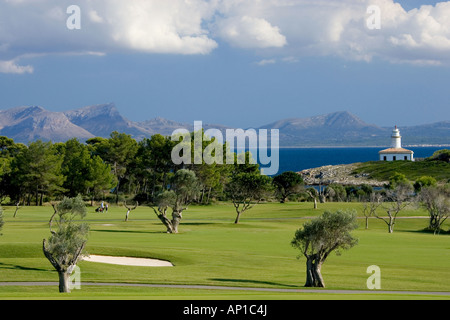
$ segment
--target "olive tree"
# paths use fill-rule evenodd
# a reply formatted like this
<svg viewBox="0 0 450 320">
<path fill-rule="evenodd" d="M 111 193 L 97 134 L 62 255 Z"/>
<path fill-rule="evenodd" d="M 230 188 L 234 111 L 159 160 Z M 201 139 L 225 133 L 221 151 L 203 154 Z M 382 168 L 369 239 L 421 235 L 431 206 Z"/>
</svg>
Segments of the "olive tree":
<svg viewBox="0 0 450 320">
<path fill-rule="evenodd" d="M 411 204 L 413 191 L 412 184 L 402 182 L 395 184 L 394 189 L 390 189 L 386 190 L 385 202 L 381 205 L 387 214 L 387 217 L 383 217 L 374 212 L 375 217 L 385 222 L 388 227 L 388 232 L 393 233 L 397 217 L 400 212 Z"/>
<path fill-rule="evenodd" d="M 427 229 L 433 231 L 434 234 L 439 233 L 443 224 L 450 215 L 450 197 L 448 193 L 442 188 L 430 186 L 421 189 L 418 199 L 423 207 L 428 211 L 430 217 L 429 222 Z"/>
<path fill-rule="evenodd" d="M 383 197 L 380 193 L 378 193 L 372 192 L 363 202 L 363 213 L 365 217 L 365 229 L 369 229 L 368 228 L 369 217 L 377 215 L 376 214 L 376 210 L 382 205 Z"/>
<path fill-rule="evenodd" d="M 65 198 L 57 204 L 52 205 L 55 211 L 51 218 L 49 223 L 51 235 L 48 239 L 43 239 L 43 251 L 45 256 L 56 270 L 59 276 L 59 292 L 70 292 L 69 281 L 70 275 L 80 259 L 87 254 L 84 251 L 87 241 L 89 227 L 87 223 L 79 223 L 75 222 L 75 218 L 79 215 L 82 219 L 86 214 L 86 207 L 80 195 L 74 198 Z M 56 220 L 57 230 L 52 230 L 52 224 Z"/>
<path fill-rule="evenodd" d="M 126 202 L 125 200 L 124 205 L 127 210 L 125 218 L 125 222 L 129 221 L 128 220 L 129 215 L 131 211 L 135 210 L 138 206 L 139 205 L 138 201 L 136 201 L 134 207 L 128 206 Z"/>
<path fill-rule="evenodd" d="M 241 172 L 232 176 L 231 180 L 226 187 L 226 192 L 234 205 L 237 215 L 234 223 L 238 224 L 241 214 L 245 211 L 250 209 L 261 201 L 266 198 L 271 190 L 271 181 L 270 177 L 256 173 Z"/>
<path fill-rule="evenodd" d="M 157 216 L 166 227 L 167 229 L 167 233 L 178 233 L 178 227 L 181 221 L 183 211 L 187 209 L 189 204 L 199 196 L 200 188 L 198 180 L 193 171 L 186 169 L 180 169 L 175 174 L 171 180 L 171 190 L 165 190 L 157 195 L 155 201 L 157 208 L 151 207 Z M 167 212 L 169 208 L 172 210 L 172 219 L 167 218 Z"/>
<path fill-rule="evenodd" d="M 302 177 L 298 173 L 291 171 L 286 171 L 274 177 L 272 182 L 273 182 L 275 188 L 275 192 L 276 196 L 280 203 L 284 203 L 289 196 L 300 193 L 303 189 L 303 185 L 304 183 Z"/>
<path fill-rule="evenodd" d="M 352 212 L 345 212 L 339 210 L 335 212 L 325 212 L 320 216 L 304 224 L 303 227 L 297 230 L 291 244 L 295 248 L 299 249 L 306 258 L 306 278 L 305 287 L 326 287 L 321 273 L 321 267 L 331 252 L 335 251 L 339 255 L 341 249 L 349 249 L 357 244 L 357 239 L 353 238 L 350 232 L 358 227 L 356 220 L 356 214 Z"/>
</svg>

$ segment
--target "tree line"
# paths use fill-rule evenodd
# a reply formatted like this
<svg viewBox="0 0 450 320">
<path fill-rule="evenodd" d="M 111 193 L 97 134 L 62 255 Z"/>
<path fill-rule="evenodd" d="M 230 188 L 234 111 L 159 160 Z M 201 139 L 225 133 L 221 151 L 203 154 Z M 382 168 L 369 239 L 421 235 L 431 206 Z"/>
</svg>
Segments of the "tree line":
<svg viewBox="0 0 450 320">
<path fill-rule="evenodd" d="M 61 200 L 65 197 L 81 196 L 92 203 L 98 200 L 120 203 L 133 202 L 150 204 L 157 216 L 167 228 L 167 232 L 176 232 L 184 211 L 190 203 L 209 204 L 213 199 L 232 201 L 236 212 L 235 223 L 238 223 L 242 214 L 263 200 L 276 200 L 282 203 L 288 201 L 313 201 L 316 209 L 318 204 L 328 201 L 364 201 L 364 213 L 367 217 L 376 214 L 380 204 L 397 203 L 397 208 L 383 207 L 388 217 L 389 232 L 393 231 L 396 215 L 415 198 L 428 210 L 430 217 L 429 229 L 437 231 L 448 216 L 448 201 L 450 194 L 450 184 L 438 187 L 435 178 L 423 176 L 412 183 L 402 174 L 394 174 L 386 187 L 376 191 L 370 185 L 356 186 L 347 186 L 331 184 L 323 188 L 306 187 L 301 176 L 291 170 L 272 177 L 261 175 L 258 164 L 253 164 L 250 152 L 245 153 L 245 164 L 207 164 L 203 161 L 199 164 L 173 164 L 172 151 L 178 142 L 159 134 L 137 141 L 129 135 L 115 131 L 107 138 L 97 137 L 81 142 L 74 138 L 63 143 L 44 142 L 40 140 L 24 145 L 6 137 L 0 137 L 0 203 L 8 198 L 11 204 L 41 205 L 45 202 Z M 215 140 L 204 138 L 202 142 L 203 150 Z M 225 142 L 222 153 L 225 159 L 228 150 Z M 444 149 L 438 156 L 447 155 Z M 192 144 L 194 144 L 194 133 L 192 133 Z M 192 151 L 191 158 L 195 159 Z M 236 161 L 238 155 L 234 153 Z"/>
<path fill-rule="evenodd" d="M 177 142 L 158 134 L 138 142 L 129 135 L 123 133 L 113 132 L 109 138 L 96 137 L 83 142 L 73 139 L 63 143 L 46 142 L 39 140 L 26 145 L 18 143 L 7 137 L 0 137 L 0 203 L 9 198 L 10 203 L 21 203 L 27 205 L 39 205 L 52 200 L 61 200 L 64 196 L 71 197 L 82 195 L 84 199 L 103 200 L 118 203 L 127 199 L 142 202 L 154 202 L 162 192 L 171 189 L 173 180 L 177 171 L 183 169 L 192 171 L 195 176 L 199 191 L 195 198 L 197 203 L 208 203 L 214 198 L 226 198 L 225 186 L 233 174 L 242 173 L 259 174 L 258 165 L 251 164 L 234 166 L 210 164 L 175 165 L 171 159 L 171 152 Z"/>
</svg>

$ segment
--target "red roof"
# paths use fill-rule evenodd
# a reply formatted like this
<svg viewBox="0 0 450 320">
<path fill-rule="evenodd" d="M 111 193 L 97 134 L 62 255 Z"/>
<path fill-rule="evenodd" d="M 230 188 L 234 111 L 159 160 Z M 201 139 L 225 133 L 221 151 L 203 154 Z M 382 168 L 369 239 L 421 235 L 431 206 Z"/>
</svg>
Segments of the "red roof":
<svg viewBox="0 0 450 320">
<path fill-rule="evenodd" d="M 413 151 L 407 149 L 401 148 L 389 148 L 387 149 L 386 149 L 379 151 L 379 154 L 391 153 L 404 154 L 404 153 L 413 154 Z"/>
</svg>

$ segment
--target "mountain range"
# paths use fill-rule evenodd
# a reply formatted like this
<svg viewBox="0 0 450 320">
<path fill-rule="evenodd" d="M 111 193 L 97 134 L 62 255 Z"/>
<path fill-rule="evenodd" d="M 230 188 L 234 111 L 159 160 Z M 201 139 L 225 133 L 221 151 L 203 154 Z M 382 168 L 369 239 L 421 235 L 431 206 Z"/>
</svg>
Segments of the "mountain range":
<svg viewBox="0 0 450 320">
<path fill-rule="evenodd" d="M 112 131 L 125 132 L 137 140 L 148 138 L 157 133 L 168 136 L 176 129 L 183 128 L 193 131 L 193 124 L 182 123 L 162 118 L 156 118 L 139 122 L 129 120 L 122 116 L 113 103 L 90 106 L 64 112 L 52 112 L 38 106 L 23 106 L 0 111 L 0 136 L 6 136 L 12 138 L 15 142 L 28 143 L 39 139 L 44 141 L 63 142 L 73 138 L 78 138 L 81 142 L 94 137 L 109 137 Z M 385 146 L 390 144 L 390 136 L 392 129 L 367 123 L 348 111 L 340 111 L 332 113 L 306 118 L 295 118 L 279 120 L 254 129 L 278 129 L 280 134 L 280 146 Z M 434 123 L 400 128 L 404 145 L 435 145 L 450 144 L 450 120 Z M 226 129 L 233 129 L 222 125 L 203 123 L 203 129 L 213 128 L 220 129 L 224 134 Z"/>
</svg>

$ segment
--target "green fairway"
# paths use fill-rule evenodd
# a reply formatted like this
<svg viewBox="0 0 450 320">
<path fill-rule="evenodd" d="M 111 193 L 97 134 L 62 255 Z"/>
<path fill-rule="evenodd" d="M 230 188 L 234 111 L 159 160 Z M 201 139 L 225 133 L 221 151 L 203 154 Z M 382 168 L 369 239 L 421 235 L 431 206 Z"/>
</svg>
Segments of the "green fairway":
<svg viewBox="0 0 450 320">
<path fill-rule="evenodd" d="M 305 258 L 297 259 L 300 253 L 289 245 L 295 232 L 308 218 L 322 214 L 323 210 L 354 209 L 362 216 L 361 203 L 333 203 L 319 204 L 319 209 L 314 211 L 312 203 L 261 204 L 244 213 L 238 226 L 233 223 L 235 216 L 234 207 L 226 202 L 209 206 L 191 206 L 185 213 L 179 228 L 180 234 L 167 234 L 164 227 L 149 207 L 139 207 L 131 213 L 128 222 L 124 222 L 126 208 L 112 206 L 108 213 L 95 213 L 91 207 L 86 218 L 90 225 L 90 233 L 87 249 L 89 254 L 153 258 L 169 260 L 175 267 L 142 267 L 114 265 L 83 261 L 79 263 L 82 282 L 97 283 L 117 283 L 177 285 L 195 285 L 229 287 L 282 289 L 304 289 L 305 273 Z M 427 225 L 426 212 L 412 208 L 402 213 L 395 226 L 394 234 L 388 234 L 386 225 L 381 220 L 370 219 L 368 231 L 364 229 L 364 219 L 360 219 L 360 228 L 354 232 L 360 243 L 340 256 L 332 254 L 321 268 L 327 290 L 367 290 L 366 282 L 370 274 L 366 273 L 368 266 L 377 265 L 381 270 L 381 291 L 450 292 L 450 234 L 435 235 L 421 232 Z M 410 294 L 375 294 L 373 289 L 366 294 L 337 294 L 317 289 L 317 293 L 190 289 L 182 288 L 126 287 L 119 286 L 107 287 L 85 285 L 69 294 L 59 294 L 57 286 L 0 286 L 0 298 L 17 299 L 67 298 L 74 299 L 284 299 L 450 299 L 450 296 Z M 0 239 L 0 282 L 58 282 L 58 276 L 42 252 L 42 240 L 49 237 L 48 221 L 53 211 L 52 207 L 23 207 L 13 219 L 14 207 L 4 207 L 5 224 Z M 449 230 L 450 226 L 448 222 L 444 225 L 444 230 Z"/>
</svg>

